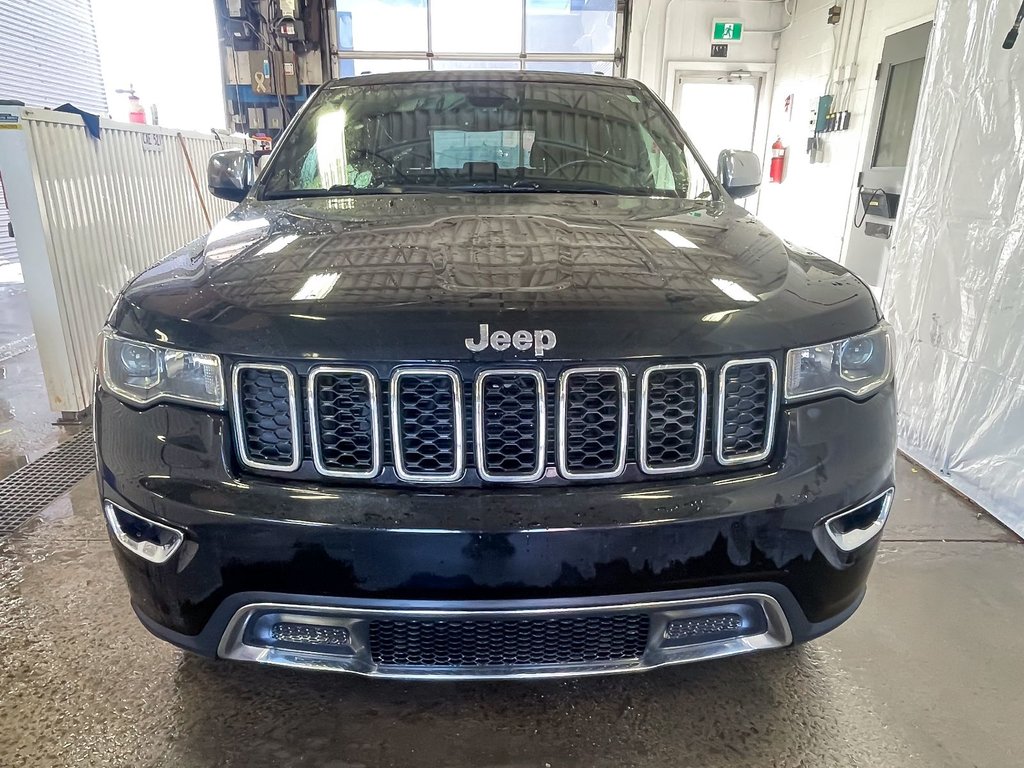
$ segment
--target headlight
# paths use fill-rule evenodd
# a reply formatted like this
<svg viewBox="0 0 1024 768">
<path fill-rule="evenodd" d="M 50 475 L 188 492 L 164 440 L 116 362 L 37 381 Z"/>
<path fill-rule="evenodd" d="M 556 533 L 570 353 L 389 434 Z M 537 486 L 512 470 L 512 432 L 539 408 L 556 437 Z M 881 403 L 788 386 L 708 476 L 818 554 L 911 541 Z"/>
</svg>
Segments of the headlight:
<svg viewBox="0 0 1024 768">
<path fill-rule="evenodd" d="M 875 329 L 865 334 L 829 343 L 791 350 L 787 353 L 787 364 L 785 390 L 787 399 L 792 400 L 810 397 L 832 392 L 844 392 L 856 397 L 865 396 L 888 382 L 892 372 L 891 326 L 884 322 Z"/>
<path fill-rule="evenodd" d="M 152 345 L 119 337 L 107 328 L 103 331 L 99 364 L 99 376 L 104 387 L 113 394 L 134 404 L 145 405 L 162 400 L 169 400 L 220 408 L 224 406 L 224 386 L 220 360 L 216 355 L 190 352 Z"/>
</svg>

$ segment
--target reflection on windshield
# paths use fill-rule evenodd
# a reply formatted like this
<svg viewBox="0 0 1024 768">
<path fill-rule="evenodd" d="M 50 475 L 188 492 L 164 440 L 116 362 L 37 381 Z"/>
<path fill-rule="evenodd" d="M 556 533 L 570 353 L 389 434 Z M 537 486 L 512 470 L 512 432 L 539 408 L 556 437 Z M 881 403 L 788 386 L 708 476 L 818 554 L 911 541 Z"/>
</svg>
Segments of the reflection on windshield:
<svg viewBox="0 0 1024 768">
<path fill-rule="evenodd" d="M 643 89 L 630 85 L 516 81 L 424 80 L 420 82 L 337 87 L 323 91 L 286 140 L 267 173 L 262 195 L 269 198 L 327 195 L 388 194 L 437 191 L 603 193 L 607 194 L 688 197 L 690 186 L 687 155 L 681 136 L 662 108 Z"/>
</svg>

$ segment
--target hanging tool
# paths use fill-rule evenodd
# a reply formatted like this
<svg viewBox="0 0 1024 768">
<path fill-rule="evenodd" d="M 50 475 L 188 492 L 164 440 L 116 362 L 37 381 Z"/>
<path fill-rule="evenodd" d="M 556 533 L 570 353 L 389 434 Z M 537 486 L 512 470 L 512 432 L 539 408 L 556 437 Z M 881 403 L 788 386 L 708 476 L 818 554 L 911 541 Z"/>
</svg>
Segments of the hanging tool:
<svg viewBox="0 0 1024 768">
<path fill-rule="evenodd" d="M 1002 47 L 1007 50 L 1012 49 L 1015 45 L 1022 22 L 1024 22 L 1024 2 L 1022 2 L 1013 26 L 1008 33 L 1003 43 Z"/>
<path fill-rule="evenodd" d="M 213 226 L 210 214 L 206 204 L 205 198 L 189 153 L 183 134 L 179 131 L 176 136 L 184 158 L 188 172 L 194 187 L 203 216 L 209 229 Z"/>
</svg>

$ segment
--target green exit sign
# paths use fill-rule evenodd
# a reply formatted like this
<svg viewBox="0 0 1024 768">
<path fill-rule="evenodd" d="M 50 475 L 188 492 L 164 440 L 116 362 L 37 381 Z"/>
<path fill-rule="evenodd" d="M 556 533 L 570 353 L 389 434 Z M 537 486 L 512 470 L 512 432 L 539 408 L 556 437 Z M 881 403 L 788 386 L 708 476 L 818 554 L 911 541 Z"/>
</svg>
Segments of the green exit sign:
<svg viewBox="0 0 1024 768">
<path fill-rule="evenodd" d="M 722 20 L 714 20 L 713 25 L 713 41 L 730 42 L 738 42 L 742 40 L 743 29 L 744 25 L 742 21 Z"/>
</svg>

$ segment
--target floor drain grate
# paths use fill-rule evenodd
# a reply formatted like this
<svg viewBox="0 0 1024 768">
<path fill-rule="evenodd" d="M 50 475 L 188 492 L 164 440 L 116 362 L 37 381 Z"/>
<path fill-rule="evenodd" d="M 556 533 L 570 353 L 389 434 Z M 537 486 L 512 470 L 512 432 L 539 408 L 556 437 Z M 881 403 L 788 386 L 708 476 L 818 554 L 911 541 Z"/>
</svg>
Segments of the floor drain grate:
<svg viewBox="0 0 1024 768">
<path fill-rule="evenodd" d="M 69 440 L 0 481 L 0 535 L 11 533 L 32 518 L 96 468 L 92 429 L 86 428 Z"/>
</svg>

